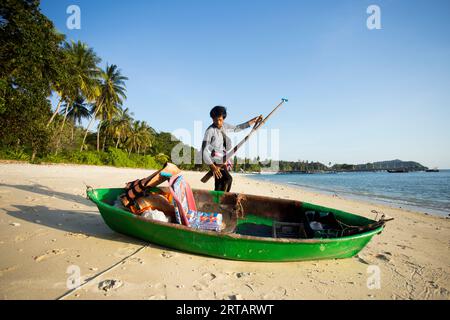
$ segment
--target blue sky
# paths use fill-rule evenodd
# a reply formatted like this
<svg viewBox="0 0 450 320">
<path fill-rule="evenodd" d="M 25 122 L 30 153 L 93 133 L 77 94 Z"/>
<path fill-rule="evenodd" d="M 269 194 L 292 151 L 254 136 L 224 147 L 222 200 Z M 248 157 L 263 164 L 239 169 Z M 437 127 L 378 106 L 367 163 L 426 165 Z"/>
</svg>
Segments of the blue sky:
<svg viewBox="0 0 450 320">
<path fill-rule="evenodd" d="M 414 160 L 431 167 L 450 168 L 450 1 L 364 0 L 274 1 L 202 1 L 198 0 L 176 1 L 42 0 L 41 9 L 69 39 L 82 40 L 92 47 L 102 59 L 102 64 L 116 64 L 128 78 L 126 106 L 133 111 L 136 119 L 145 120 L 157 130 L 172 132 L 180 127 L 194 133 L 194 121 L 203 121 L 203 130 L 210 123 L 209 110 L 219 104 L 228 107 L 228 122 L 237 124 L 259 114 L 268 114 L 283 96 L 290 100 L 266 125 L 267 129 L 278 129 L 280 137 L 280 158 L 287 160 L 305 160 L 338 163 L 361 163 L 391 159 Z M 81 8 L 81 30 L 70 30 L 66 28 L 67 7 L 74 4 Z M 366 8 L 373 3 L 381 8 L 381 30 L 368 30 Z M 200 136 L 192 144 L 198 147 Z"/>
</svg>

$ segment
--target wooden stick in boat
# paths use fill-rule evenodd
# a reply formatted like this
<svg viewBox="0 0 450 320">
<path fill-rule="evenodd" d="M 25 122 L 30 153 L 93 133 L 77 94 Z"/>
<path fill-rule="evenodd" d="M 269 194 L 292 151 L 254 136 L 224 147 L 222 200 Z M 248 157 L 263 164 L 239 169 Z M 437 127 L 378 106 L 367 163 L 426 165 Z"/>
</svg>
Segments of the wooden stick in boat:
<svg viewBox="0 0 450 320">
<path fill-rule="evenodd" d="M 284 98 L 282 98 L 281 102 L 271 111 L 269 115 L 264 118 L 264 119 L 256 123 L 248 135 L 229 152 L 228 152 L 224 158 L 223 164 L 227 162 L 238 150 L 243 144 L 245 144 L 252 134 L 257 131 L 260 127 L 266 123 L 266 122 L 278 108 L 286 102 L 288 102 L 288 100 Z M 210 170 L 202 177 L 201 182 L 206 183 L 213 176 L 213 172 L 214 171 Z"/>
</svg>

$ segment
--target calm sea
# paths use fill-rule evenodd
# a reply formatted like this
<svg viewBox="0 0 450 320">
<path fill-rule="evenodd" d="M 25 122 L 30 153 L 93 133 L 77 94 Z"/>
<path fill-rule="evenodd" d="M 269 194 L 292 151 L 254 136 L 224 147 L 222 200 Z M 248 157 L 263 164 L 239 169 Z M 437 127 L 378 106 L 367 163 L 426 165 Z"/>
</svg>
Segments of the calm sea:
<svg viewBox="0 0 450 320">
<path fill-rule="evenodd" d="M 450 170 L 442 170 L 439 172 L 421 172 L 399 173 L 377 172 L 340 173 L 332 174 L 289 174 L 275 175 L 271 174 L 251 175 L 251 178 L 299 187 L 325 193 L 336 194 L 348 197 L 382 203 L 397 207 L 444 216 L 450 215 Z"/>
</svg>

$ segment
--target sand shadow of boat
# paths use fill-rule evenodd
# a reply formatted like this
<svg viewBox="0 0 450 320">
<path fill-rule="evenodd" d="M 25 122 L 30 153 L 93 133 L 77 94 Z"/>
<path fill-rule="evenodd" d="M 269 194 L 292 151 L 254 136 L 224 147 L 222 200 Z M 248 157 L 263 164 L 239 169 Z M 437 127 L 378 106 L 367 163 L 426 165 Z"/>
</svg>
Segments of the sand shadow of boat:
<svg viewBox="0 0 450 320">
<path fill-rule="evenodd" d="M 74 202 L 85 205 L 90 205 L 91 203 L 87 198 L 80 195 L 72 194 L 54 190 L 47 187 L 43 185 L 34 183 L 30 185 L 17 185 L 0 183 L 0 187 L 14 188 L 19 190 L 38 194 L 38 195 L 65 200 L 70 202 Z"/>
</svg>

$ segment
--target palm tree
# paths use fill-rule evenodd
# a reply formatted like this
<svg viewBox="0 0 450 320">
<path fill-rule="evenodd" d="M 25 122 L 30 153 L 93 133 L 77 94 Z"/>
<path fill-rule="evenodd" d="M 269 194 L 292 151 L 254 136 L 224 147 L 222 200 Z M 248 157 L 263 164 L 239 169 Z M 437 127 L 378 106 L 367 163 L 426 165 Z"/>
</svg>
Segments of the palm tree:
<svg viewBox="0 0 450 320">
<path fill-rule="evenodd" d="M 59 112 L 62 102 L 66 101 L 67 97 L 72 90 L 73 93 L 74 82 L 73 75 L 73 71 L 74 67 L 72 64 L 72 60 L 69 55 L 68 52 L 63 49 L 63 60 L 60 67 L 59 71 L 58 78 L 52 86 L 54 91 L 59 97 L 58 103 L 56 108 L 51 117 L 47 123 L 47 128 L 51 124 L 54 119 Z"/>
<path fill-rule="evenodd" d="M 97 65 L 101 60 L 95 53 L 92 48 L 90 48 L 84 43 L 80 41 L 76 42 L 71 42 L 69 43 L 65 42 L 63 46 L 63 50 L 65 58 L 64 65 L 60 68 L 62 68 L 59 81 L 55 85 L 55 90 L 60 97 L 57 107 L 52 116 L 47 124 L 47 126 L 51 123 L 58 112 L 62 102 L 71 100 L 72 102 L 80 95 L 84 96 L 87 100 L 92 101 L 98 93 L 98 81 L 99 71 Z M 65 114 L 61 130 L 63 129 L 67 114 Z"/>
<path fill-rule="evenodd" d="M 96 96 L 93 111 L 93 116 L 86 130 L 80 150 L 82 150 L 88 131 L 94 119 L 107 120 L 111 120 L 114 115 L 118 113 L 123 102 L 123 99 L 126 99 L 125 88 L 125 82 L 128 78 L 122 75 L 121 72 L 116 65 L 107 65 L 105 70 L 100 72 L 100 84 L 98 88 L 99 89 Z M 97 152 L 99 149 L 100 123 L 99 125 L 97 135 Z"/>
<path fill-rule="evenodd" d="M 143 120 L 140 124 L 139 131 L 139 141 L 137 153 L 140 154 L 141 147 L 144 151 L 144 155 L 146 150 L 146 149 L 152 146 L 153 145 L 154 137 L 154 130 L 144 121 Z"/>
<path fill-rule="evenodd" d="M 81 123 L 82 119 L 86 119 L 90 118 L 91 114 L 89 109 L 88 109 L 86 105 L 85 100 L 82 96 L 78 96 L 75 100 L 71 107 L 66 103 L 61 111 L 62 112 L 67 113 L 67 117 L 71 120 L 73 124 L 71 140 L 73 141 L 74 137 L 74 128 L 77 124 L 81 126 Z"/>
<path fill-rule="evenodd" d="M 155 156 L 155 160 L 162 164 L 163 164 L 169 161 L 169 156 L 168 156 L 163 153 L 160 153 Z"/>
<path fill-rule="evenodd" d="M 57 142 L 56 151 L 57 152 L 62 134 L 69 111 L 76 99 L 81 95 L 89 101 L 93 101 L 94 97 L 98 94 L 98 79 L 99 71 L 97 65 L 100 61 L 94 51 L 85 44 L 80 41 L 76 42 L 69 42 L 71 43 L 64 42 L 63 49 L 67 58 L 67 64 L 66 69 L 68 73 L 62 80 L 62 96 L 66 101 L 67 106 L 65 109 L 63 121 L 60 130 L 60 136 Z"/>
<path fill-rule="evenodd" d="M 63 98 L 66 102 L 66 107 L 64 110 L 64 115 L 62 123 L 59 131 L 59 135 L 56 143 L 55 154 L 59 153 L 58 152 L 59 146 L 61 139 L 66 120 L 67 118 L 68 112 L 72 105 L 75 98 L 78 94 L 78 89 L 76 86 L 75 82 L 71 82 L 73 83 L 66 85 L 68 86 L 64 88 Z M 50 124 L 48 122 L 47 126 Z"/>
<path fill-rule="evenodd" d="M 126 109 L 120 109 L 119 113 L 113 118 L 112 125 L 114 133 L 113 134 L 114 137 L 117 137 L 117 139 L 115 147 L 118 148 L 120 142 L 123 135 L 127 135 L 130 132 L 131 128 L 131 124 L 133 120 L 132 116 L 134 114 L 129 112 L 129 108 L 124 108 Z"/>
<path fill-rule="evenodd" d="M 106 143 L 108 136 L 112 137 L 114 132 L 113 123 L 112 121 L 106 119 L 100 121 L 98 127 L 99 128 L 98 133 L 101 129 L 103 133 L 103 138 L 102 151 L 104 151 Z M 97 135 L 97 142 L 98 144 L 99 136 L 99 135 Z"/>
<path fill-rule="evenodd" d="M 99 83 L 98 79 L 100 75 L 100 69 L 96 66 L 102 61 L 95 53 L 92 48 L 90 48 L 84 43 L 80 41 L 76 42 L 72 42 L 70 43 L 65 43 L 64 48 L 72 58 L 76 67 L 75 74 L 78 86 L 83 96 L 89 101 L 93 101 L 99 92 Z"/>
<path fill-rule="evenodd" d="M 137 146 L 139 142 L 138 142 L 140 138 L 140 121 L 134 121 L 131 126 L 131 129 L 129 135 L 129 146 L 128 151 L 129 155 L 130 155 L 133 149 L 133 148 L 137 150 Z"/>
</svg>

